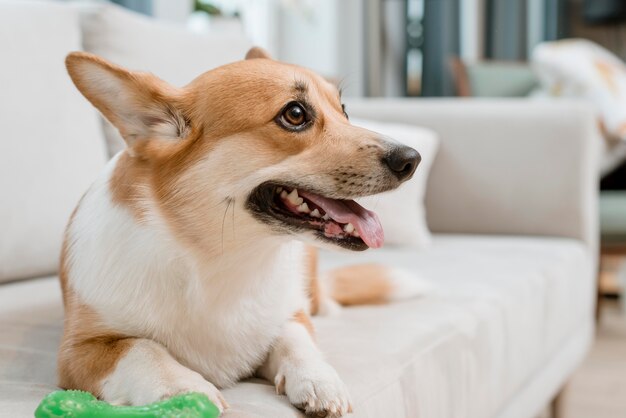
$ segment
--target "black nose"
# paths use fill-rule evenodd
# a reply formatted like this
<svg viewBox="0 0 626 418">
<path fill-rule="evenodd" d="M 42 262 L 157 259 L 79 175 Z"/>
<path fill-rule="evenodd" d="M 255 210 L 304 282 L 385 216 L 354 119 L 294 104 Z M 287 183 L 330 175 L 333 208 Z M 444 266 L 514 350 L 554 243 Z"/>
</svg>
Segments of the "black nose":
<svg viewBox="0 0 626 418">
<path fill-rule="evenodd" d="M 420 154 L 412 148 L 405 146 L 398 146 L 391 150 L 383 159 L 384 163 L 388 166 L 397 178 L 401 181 L 407 180 L 412 176 L 421 160 Z"/>
</svg>

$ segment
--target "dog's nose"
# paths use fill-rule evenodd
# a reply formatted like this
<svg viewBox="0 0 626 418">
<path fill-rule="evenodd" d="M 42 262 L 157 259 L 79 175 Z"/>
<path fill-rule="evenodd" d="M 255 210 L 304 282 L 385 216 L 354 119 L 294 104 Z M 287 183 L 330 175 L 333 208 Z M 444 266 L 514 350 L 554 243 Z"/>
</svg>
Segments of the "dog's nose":
<svg viewBox="0 0 626 418">
<path fill-rule="evenodd" d="M 407 180 L 412 176 L 421 160 L 420 154 L 412 148 L 407 146 L 398 146 L 389 152 L 383 159 L 384 163 L 388 166 L 397 178 L 401 181 Z"/>
</svg>

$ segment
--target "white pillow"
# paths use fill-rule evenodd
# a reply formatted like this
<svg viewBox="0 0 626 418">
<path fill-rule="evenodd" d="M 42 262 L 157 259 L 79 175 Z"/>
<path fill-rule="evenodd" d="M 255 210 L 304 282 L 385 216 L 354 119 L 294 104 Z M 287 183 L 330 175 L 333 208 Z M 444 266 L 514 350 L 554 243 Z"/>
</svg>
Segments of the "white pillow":
<svg viewBox="0 0 626 418">
<path fill-rule="evenodd" d="M 78 12 L 74 8 L 54 2 L 1 1 L 0 6 L 0 49 L 3 53 L 0 68 L 0 188 L 2 195 L 0 202 L 0 282 L 55 273 L 57 269 L 64 228 L 80 197 L 104 166 L 106 159 L 106 152 L 97 113 L 75 88 L 66 72 L 64 60 L 67 53 L 81 48 Z"/>
<path fill-rule="evenodd" d="M 552 96 L 584 99 L 594 106 L 605 132 L 612 138 L 626 140 L 626 66 L 620 58 L 602 47 L 590 41 L 582 39 L 567 39 L 559 41 L 542 43 L 535 48 L 532 55 L 532 64 L 545 92 Z"/>
<path fill-rule="evenodd" d="M 204 72 L 227 63 L 242 60 L 251 44 L 242 32 L 211 33 L 210 35 L 201 35 L 190 31 L 184 27 L 146 17 L 115 5 L 77 5 L 83 13 L 81 23 L 83 34 L 83 43 L 85 51 L 99 55 L 115 63 L 133 70 L 138 70 L 151 72 L 166 81 L 176 86 L 183 86 Z M 106 122 L 105 130 L 110 156 L 125 146 L 116 129 Z"/>
<path fill-rule="evenodd" d="M 372 121 L 351 118 L 352 124 L 387 136 L 415 149 L 421 154 L 422 160 L 413 177 L 395 190 L 377 195 L 363 198 L 358 200 L 363 206 L 377 213 L 380 218 L 385 234 L 385 245 L 394 245 L 413 246 L 419 248 L 425 248 L 431 244 L 432 238 L 427 225 L 424 201 L 428 176 L 437 152 L 439 143 L 437 135 L 429 129 L 408 125 Z"/>
</svg>

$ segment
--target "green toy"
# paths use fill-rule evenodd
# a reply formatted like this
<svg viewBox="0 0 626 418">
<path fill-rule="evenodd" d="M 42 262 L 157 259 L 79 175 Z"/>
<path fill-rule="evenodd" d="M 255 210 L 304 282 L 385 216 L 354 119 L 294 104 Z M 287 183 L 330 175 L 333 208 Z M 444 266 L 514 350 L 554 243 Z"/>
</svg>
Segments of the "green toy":
<svg viewBox="0 0 626 418">
<path fill-rule="evenodd" d="M 166 400 L 143 406 L 114 406 L 98 400 L 91 393 L 75 390 L 52 392 L 43 399 L 35 412 L 35 418 L 59 418 L 63 417 L 72 418 L 215 418 L 219 416 L 219 410 L 206 396 L 199 393 L 191 393 L 179 395 Z"/>
</svg>

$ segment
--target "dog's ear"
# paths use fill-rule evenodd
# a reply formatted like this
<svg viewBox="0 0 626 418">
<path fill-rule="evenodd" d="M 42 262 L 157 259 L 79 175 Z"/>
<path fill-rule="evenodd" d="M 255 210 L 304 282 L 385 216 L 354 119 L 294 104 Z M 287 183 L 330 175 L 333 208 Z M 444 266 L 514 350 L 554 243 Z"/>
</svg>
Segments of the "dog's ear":
<svg viewBox="0 0 626 418">
<path fill-rule="evenodd" d="M 178 105 L 180 94 L 178 90 L 151 74 L 138 72 L 132 72 L 111 63 L 97 56 L 81 52 L 73 52 L 66 57 L 66 67 L 74 83 L 81 92 L 119 131 L 130 147 L 139 141 L 153 139 L 173 140 L 185 137 L 188 130 L 188 122 Z"/>
<path fill-rule="evenodd" d="M 246 60 L 253 59 L 272 59 L 269 53 L 264 49 L 260 47 L 255 46 L 250 49 L 247 53 L 245 57 Z"/>
</svg>

